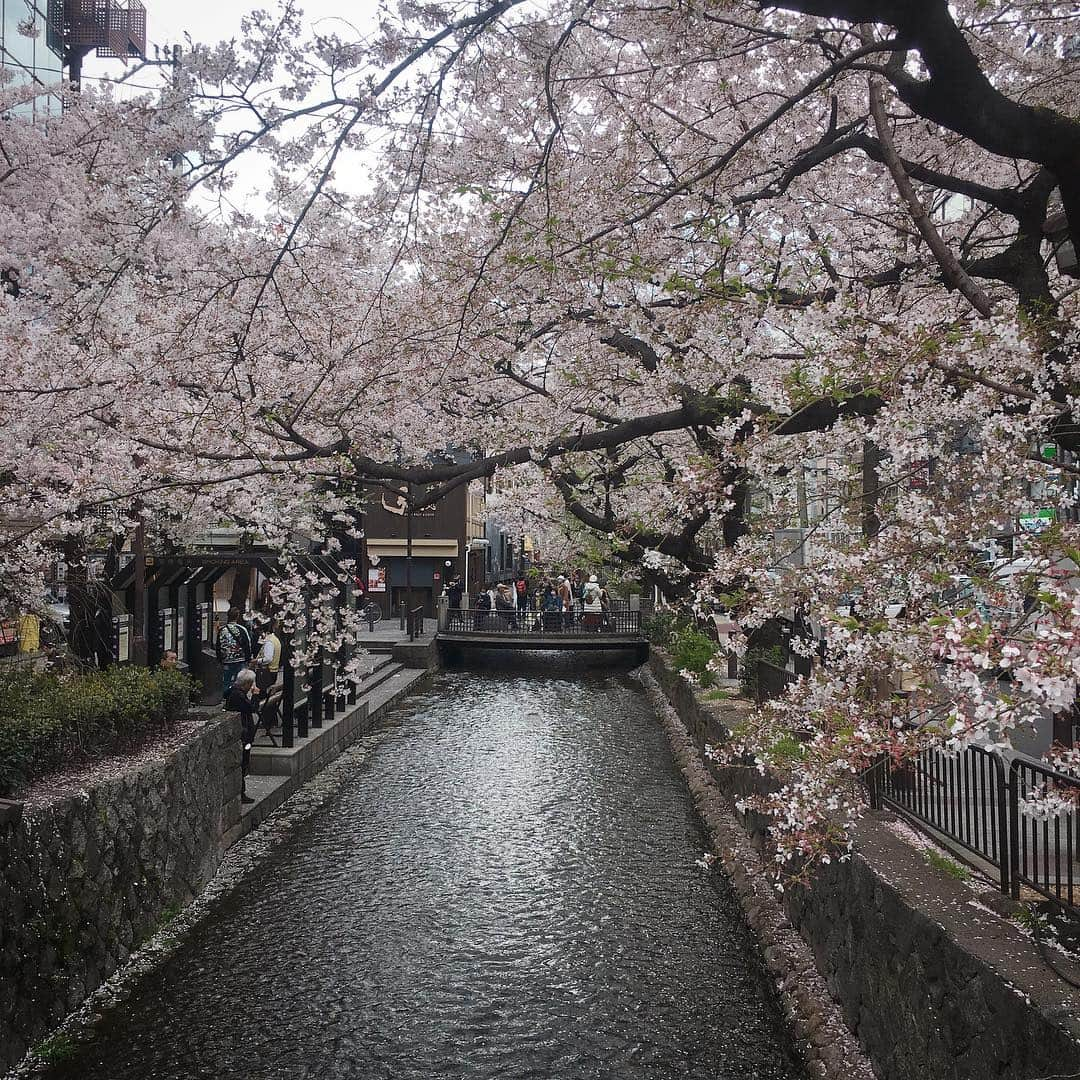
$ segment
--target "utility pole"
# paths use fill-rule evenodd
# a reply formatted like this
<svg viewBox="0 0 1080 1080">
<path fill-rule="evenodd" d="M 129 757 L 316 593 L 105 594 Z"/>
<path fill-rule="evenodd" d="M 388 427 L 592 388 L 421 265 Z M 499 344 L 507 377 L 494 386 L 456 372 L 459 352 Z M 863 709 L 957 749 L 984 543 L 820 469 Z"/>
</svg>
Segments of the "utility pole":
<svg viewBox="0 0 1080 1080">
<path fill-rule="evenodd" d="M 141 505 L 136 508 L 139 515 L 136 527 L 133 548 L 134 561 L 133 598 L 133 607 L 132 614 L 133 630 L 131 656 L 133 663 L 140 666 L 145 666 L 148 658 L 148 646 L 146 634 L 146 538 Z"/>
<path fill-rule="evenodd" d="M 407 487 L 406 496 L 406 611 L 407 620 L 411 615 L 413 604 L 412 577 L 413 531 L 413 496 L 411 482 Z"/>
</svg>

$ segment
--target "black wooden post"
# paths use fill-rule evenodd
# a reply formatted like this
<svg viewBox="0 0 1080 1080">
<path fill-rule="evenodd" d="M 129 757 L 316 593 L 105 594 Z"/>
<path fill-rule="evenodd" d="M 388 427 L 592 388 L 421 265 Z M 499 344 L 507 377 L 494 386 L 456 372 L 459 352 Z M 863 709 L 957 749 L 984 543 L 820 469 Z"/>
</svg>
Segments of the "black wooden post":
<svg viewBox="0 0 1080 1080">
<path fill-rule="evenodd" d="M 323 673 L 321 660 L 312 668 L 311 677 L 311 689 L 308 695 L 309 709 L 309 722 L 311 727 L 322 728 L 323 708 Z"/>
<path fill-rule="evenodd" d="M 282 747 L 289 748 L 294 747 L 294 712 L 295 690 L 295 672 L 288 658 L 288 647 L 283 645 L 282 658 L 283 697 L 282 702 Z"/>
<path fill-rule="evenodd" d="M 413 502 L 411 485 L 408 486 L 406 496 L 407 500 L 406 507 L 406 611 L 411 618 L 413 605 L 412 565 L 413 551 Z"/>
</svg>

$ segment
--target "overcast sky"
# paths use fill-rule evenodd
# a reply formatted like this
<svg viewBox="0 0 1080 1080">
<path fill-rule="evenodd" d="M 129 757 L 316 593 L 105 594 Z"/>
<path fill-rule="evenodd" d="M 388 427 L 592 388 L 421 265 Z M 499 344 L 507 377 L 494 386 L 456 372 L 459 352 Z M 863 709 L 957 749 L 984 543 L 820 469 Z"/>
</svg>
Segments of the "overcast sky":
<svg viewBox="0 0 1080 1080">
<path fill-rule="evenodd" d="M 185 31 L 196 42 L 212 43 L 238 36 L 241 18 L 253 9 L 261 8 L 272 12 L 278 9 L 278 0 L 143 0 L 147 13 L 147 50 L 150 57 L 154 55 L 153 44 L 163 48 L 177 44 L 185 45 Z M 344 20 L 353 25 L 362 27 L 377 10 L 376 0 L 300 0 L 299 4 L 308 25 L 318 21 Z M 87 60 L 86 73 L 92 78 L 117 77 L 123 73 L 124 65 L 118 60 L 100 61 L 92 56 Z M 157 86 L 151 74 L 141 73 L 133 81 L 145 89 Z"/>
<path fill-rule="evenodd" d="M 241 18 L 258 7 L 273 12 L 279 9 L 278 0 L 143 0 L 147 11 L 147 56 L 152 59 L 157 45 L 165 52 L 175 44 L 187 49 L 185 33 L 196 43 L 211 43 L 239 36 Z M 342 20 L 363 30 L 377 10 L 377 0 L 299 0 L 306 26 L 318 23 L 320 29 L 330 31 L 334 22 Z M 267 175 L 263 166 L 254 159 L 246 159 L 235 169 L 237 182 L 228 199 L 235 206 L 260 212 L 266 205 L 260 191 L 264 189 Z M 352 159 L 343 154 L 335 171 L 335 180 L 347 187 L 362 188 L 367 186 L 365 158 Z M 84 78 L 115 81 L 132 68 L 117 60 L 99 60 L 91 54 L 84 69 Z M 133 73 L 124 85 L 134 94 L 159 88 L 163 78 L 151 68 Z M 346 39 L 351 32 L 347 26 L 337 30 Z"/>
</svg>

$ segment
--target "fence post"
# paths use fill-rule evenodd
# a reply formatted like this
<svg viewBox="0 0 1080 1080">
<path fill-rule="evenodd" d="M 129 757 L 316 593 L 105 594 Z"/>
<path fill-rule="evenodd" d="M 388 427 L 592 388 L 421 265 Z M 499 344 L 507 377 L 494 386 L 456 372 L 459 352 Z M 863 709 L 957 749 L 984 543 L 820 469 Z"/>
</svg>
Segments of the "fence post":
<svg viewBox="0 0 1080 1080">
<path fill-rule="evenodd" d="M 311 689 L 308 694 L 308 703 L 309 723 L 311 727 L 322 728 L 323 692 L 323 672 L 321 659 L 318 659 L 311 673 Z"/>
<path fill-rule="evenodd" d="M 999 842 L 1002 846 L 1002 887 L 1015 900 L 1019 900 L 1020 885 L 1019 850 L 1019 785 L 1017 775 L 1018 759 L 1014 759 L 1010 766 L 1007 785 L 1004 781 L 1004 766 L 1000 765 L 1004 788 L 1007 793 L 1008 817 L 1002 814 L 1004 793 L 999 799 L 999 813 L 1001 822 Z"/>
<path fill-rule="evenodd" d="M 406 631 L 407 615 L 407 605 L 404 601 L 399 604 L 399 630 Z"/>
<path fill-rule="evenodd" d="M 881 792 L 883 776 L 883 771 L 886 767 L 886 757 L 881 757 L 868 768 L 866 775 L 866 784 L 868 792 L 870 806 L 871 810 L 880 810 L 882 806 Z"/>
<path fill-rule="evenodd" d="M 295 688 L 295 672 L 287 656 L 283 663 L 282 673 L 283 685 L 282 714 L 282 746 L 286 748 L 294 747 L 294 710 Z"/>
</svg>

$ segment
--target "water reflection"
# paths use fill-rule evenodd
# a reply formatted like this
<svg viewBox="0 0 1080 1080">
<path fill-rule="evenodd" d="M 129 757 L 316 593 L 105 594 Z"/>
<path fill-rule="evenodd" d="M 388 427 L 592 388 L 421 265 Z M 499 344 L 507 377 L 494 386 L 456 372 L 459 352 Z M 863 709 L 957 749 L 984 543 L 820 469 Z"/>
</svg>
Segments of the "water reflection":
<svg viewBox="0 0 1080 1080">
<path fill-rule="evenodd" d="M 56 1077 L 104 1080 L 359 1078 L 619 1078 L 729 1077 L 791 1080 L 800 1075 L 726 882 L 693 865 L 705 844 L 688 795 L 643 695 L 626 675 L 565 672 L 548 664 L 546 673 L 443 673 L 369 760 L 350 771 L 345 787 L 197 930 L 182 951 L 103 1024 L 99 1040 Z"/>
</svg>

